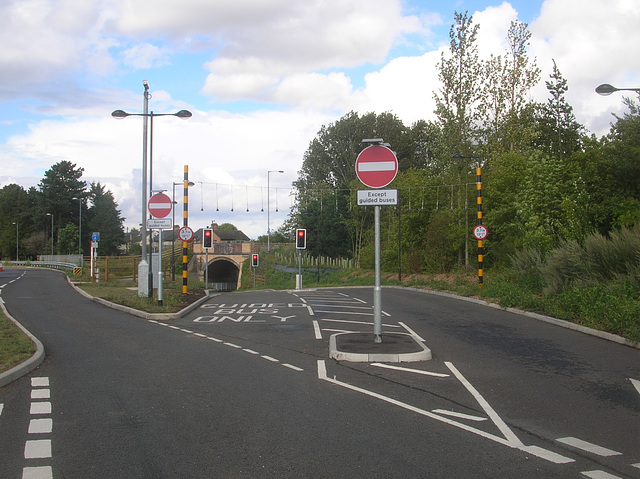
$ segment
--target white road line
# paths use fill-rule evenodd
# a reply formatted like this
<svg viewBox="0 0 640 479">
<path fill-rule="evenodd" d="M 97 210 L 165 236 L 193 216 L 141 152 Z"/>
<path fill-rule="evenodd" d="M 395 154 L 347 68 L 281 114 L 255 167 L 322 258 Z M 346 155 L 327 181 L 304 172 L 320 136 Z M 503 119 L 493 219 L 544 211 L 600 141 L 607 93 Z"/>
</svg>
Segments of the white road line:
<svg viewBox="0 0 640 479">
<path fill-rule="evenodd" d="M 408 368 L 381 363 L 371 363 L 371 366 L 407 372 L 443 378 L 450 377 L 450 375 L 441 373 L 436 373 L 427 371 Z"/>
<path fill-rule="evenodd" d="M 46 388 L 42 388 L 44 389 L 33 389 L 31 392 L 31 399 L 50 399 L 50 389 Z"/>
<path fill-rule="evenodd" d="M 367 316 L 373 316 L 373 313 L 356 312 L 336 311 L 327 311 L 317 310 L 316 313 L 338 314 L 352 315 Z"/>
<path fill-rule="evenodd" d="M 324 339 L 322 337 L 322 335 L 321 330 L 319 326 L 318 321 L 314 320 L 312 322 L 314 330 L 315 339 L 318 340 Z"/>
<path fill-rule="evenodd" d="M 1 416 L 4 406 L 4 404 L 0 403 L 0 414 Z"/>
<path fill-rule="evenodd" d="M 341 333 L 358 333 L 358 331 L 349 330 L 333 329 L 329 329 L 325 328 L 324 331 L 328 332 Z"/>
<path fill-rule="evenodd" d="M 601 470 L 595 470 L 593 471 L 585 471 L 581 472 L 581 475 L 591 479 L 621 479 L 619 476 L 613 475 Z"/>
<path fill-rule="evenodd" d="M 366 304 L 366 301 L 362 300 L 358 298 L 351 298 L 355 300 L 355 301 L 359 301 L 358 302 Z"/>
<path fill-rule="evenodd" d="M 630 378 L 629 379 L 638 392 L 639 394 L 640 392 L 640 381 Z"/>
<path fill-rule="evenodd" d="M 53 479 L 52 466 L 38 466 L 36 467 L 24 467 L 23 470 L 22 479 Z"/>
<path fill-rule="evenodd" d="M 278 359 L 268 356 L 264 355 L 261 355 L 262 358 L 267 360 L 273 362 L 277 363 L 280 362 Z"/>
<path fill-rule="evenodd" d="M 205 339 L 219 343 L 221 343 L 224 341 L 213 337 L 208 337 Z"/>
<path fill-rule="evenodd" d="M 402 402 L 353 385 L 332 379 L 327 376 L 326 365 L 324 360 L 318 360 L 318 378 L 328 382 L 381 400 L 419 414 L 453 426 L 509 447 L 521 450 L 535 456 L 557 464 L 575 462 L 575 460 L 555 453 L 536 446 L 525 446 L 518 440 L 514 442 L 468 425 L 461 423 Z"/>
<path fill-rule="evenodd" d="M 557 439 L 555 440 L 562 443 L 576 448 L 599 456 L 606 457 L 618 455 L 622 455 L 622 453 L 603 447 L 597 445 L 574 437 L 566 437 Z"/>
<path fill-rule="evenodd" d="M 51 414 L 52 410 L 52 407 L 50 402 L 35 402 L 30 404 L 30 413 L 31 415 L 40 414 Z"/>
<path fill-rule="evenodd" d="M 207 336 L 207 335 L 200 333 L 194 333 L 194 336 L 206 338 Z"/>
<path fill-rule="evenodd" d="M 285 367 L 289 368 L 296 371 L 303 371 L 303 369 L 287 363 L 286 363 L 281 364 Z"/>
<path fill-rule="evenodd" d="M 311 306 L 307 306 L 308 311 L 310 316 L 314 316 L 315 314 Z"/>
<path fill-rule="evenodd" d="M 373 326 L 373 322 L 361 321 L 342 320 L 334 319 L 323 318 L 319 320 L 321 321 L 332 322 L 342 323 L 353 324 L 358 324 L 370 326 Z M 400 326 L 391 324 L 384 324 L 381 326 L 385 327 L 390 328 L 400 328 Z"/>
<path fill-rule="evenodd" d="M 51 440 L 47 439 L 45 440 L 29 440 L 25 442 L 24 457 L 25 459 L 52 458 L 51 449 Z"/>
<path fill-rule="evenodd" d="M 49 418 L 43 419 L 31 419 L 29 425 L 28 434 L 42 434 L 51 433 L 53 425 L 53 420 Z"/>
<path fill-rule="evenodd" d="M 47 377 L 34 377 L 32 378 L 31 379 L 31 386 L 34 387 L 49 387 L 49 378 Z"/>
<path fill-rule="evenodd" d="M 169 325 L 169 328 L 176 330 L 180 330 L 181 328 L 177 326 L 171 325 Z"/>
<path fill-rule="evenodd" d="M 186 333 L 193 334 L 194 332 L 190 330 L 182 328 L 180 328 L 180 330 Z"/>
<path fill-rule="evenodd" d="M 232 348 L 241 349 L 242 347 L 238 345 L 231 343 L 227 342 L 223 342 L 224 345 L 232 347 Z"/>
<path fill-rule="evenodd" d="M 455 417 L 462 419 L 465 419 L 478 422 L 486 421 L 487 418 L 469 415 L 453 411 L 446 410 L 440 409 L 431 410 L 433 413 L 450 416 Z"/>
<path fill-rule="evenodd" d="M 631 464 L 631 466 L 636 468 L 640 469 L 640 463 L 634 463 L 636 464 Z"/>
<path fill-rule="evenodd" d="M 242 350 L 250 354 L 255 355 L 259 355 L 260 353 L 256 351 L 249 349 L 243 348 Z"/>
<path fill-rule="evenodd" d="M 420 342 L 424 342 L 426 341 L 417 334 L 417 333 L 407 326 L 402 322 L 397 323 L 400 325 L 408 331 L 414 338 Z"/>
<path fill-rule="evenodd" d="M 519 446 L 523 446 L 523 444 L 498 415 L 489 404 L 471 384 L 462 375 L 453 364 L 449 362 L 444 363 L 465 387 L 474 397 L 478 403 L 487 414 L 509 442 Z"/>
</svg>

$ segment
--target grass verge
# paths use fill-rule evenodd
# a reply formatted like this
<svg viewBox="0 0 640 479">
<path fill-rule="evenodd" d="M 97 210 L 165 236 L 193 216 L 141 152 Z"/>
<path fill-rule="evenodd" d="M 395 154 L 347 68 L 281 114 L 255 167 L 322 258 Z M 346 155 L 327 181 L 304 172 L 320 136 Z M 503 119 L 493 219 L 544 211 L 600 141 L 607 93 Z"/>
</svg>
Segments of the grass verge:
<svg viewBox="0 0 640 479">
<path fill-rule="evenodd" d="M 36 346 L 29 337 L 8 318 L 0 311 L 0 373 L 4 372 L 16 366 L 30 358 L 36 351 Z"/>
</svg>

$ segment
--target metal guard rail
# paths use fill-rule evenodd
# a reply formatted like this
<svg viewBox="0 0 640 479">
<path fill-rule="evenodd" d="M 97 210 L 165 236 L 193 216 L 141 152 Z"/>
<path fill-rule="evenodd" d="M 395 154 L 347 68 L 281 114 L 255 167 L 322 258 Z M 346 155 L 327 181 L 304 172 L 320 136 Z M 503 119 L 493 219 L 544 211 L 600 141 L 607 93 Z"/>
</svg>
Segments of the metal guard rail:
<svg viewBox="0 0 640 479">
<path fill-rule="evenodd" d="M 6 264 L 11 265 L 25 266 L 42 267 L 47 267 L 56 269 L 69 270 L 73 271 L 76 267 L 77 268 L 81 267 L 73 263 L 59 262 L 32 261 L 5 261 Z"/>
</svg>

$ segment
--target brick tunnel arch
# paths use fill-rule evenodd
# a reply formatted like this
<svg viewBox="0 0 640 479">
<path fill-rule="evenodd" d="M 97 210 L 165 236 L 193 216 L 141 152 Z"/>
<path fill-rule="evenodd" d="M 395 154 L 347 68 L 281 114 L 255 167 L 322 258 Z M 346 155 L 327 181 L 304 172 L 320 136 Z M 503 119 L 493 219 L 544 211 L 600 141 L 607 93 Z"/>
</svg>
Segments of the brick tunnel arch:
<svg viewBox="0 0 640 479">
<path fill-rule="evenodd" d="M 209 286 L 210 288 L 223 291 L 232 291 L 237 289 L 240 272 L 239 266 L 232 260 L 224 258 L 216 258 L 207 265 Z"/>
</svg>

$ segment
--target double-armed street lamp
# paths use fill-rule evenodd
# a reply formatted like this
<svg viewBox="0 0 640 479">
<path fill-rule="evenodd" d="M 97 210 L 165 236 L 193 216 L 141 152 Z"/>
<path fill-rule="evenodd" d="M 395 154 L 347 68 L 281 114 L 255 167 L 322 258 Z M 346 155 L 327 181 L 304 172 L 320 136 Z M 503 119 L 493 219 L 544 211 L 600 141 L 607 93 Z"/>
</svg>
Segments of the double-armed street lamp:
<svg viewBox="0 0 640 479">
<path fill-rule="evenodd" d="M 267 234 L 268 238 L 267 251 L 268 253 L 270 250 L 270 237 L 271 233 L 270 226 L 270 174 L 275 172 L 276 173 L 284 173 L 284 170 L 268 170 L 268 177 L 267 198 L 267 218 L 268 225 Z"/>
<path fill-rule="evenodd" d="M 156 113 L 148 111 L 148 101 L 151 96 L 149 93 L 149 85 L 147 81 L 143 81 L 144 92 L 143 113 L 129 113 L 122 110 L 116 110 L 112 112 L 112 118 L 121 119 L 131 116 L 139 116 L 143 117 L 143 142 L 141 211 L 142 216 L 141 231 L 141 261 L 139 265 L 139 272 L 138 277 L 141 278 L 146 275 L 148 278 L 147 288 L 145 289 L 143 282 L 139 280 L 138 291 L 138 295 L 151 297 L 153 292 L 153 278 L 150 257 L 148 264 L 146 259 L 147 255 L 146 245 L 147 239 L 147 145 L 153 143 L 153 116 L 175 116 L 182 119 L 191 118 L 192 114 L 189 110 L 181 110 L 175 113 Z M 151 191 L 152 185 L 151 172 L 152 174 L 152 158 L 150 158 L 149 165 L 149 191 Z M 148 142 L 148 118 L 151 118 L 151 132 L 150 139 Z M 151 255 L 151 247 L 148 254 Z"/>
</svg>

